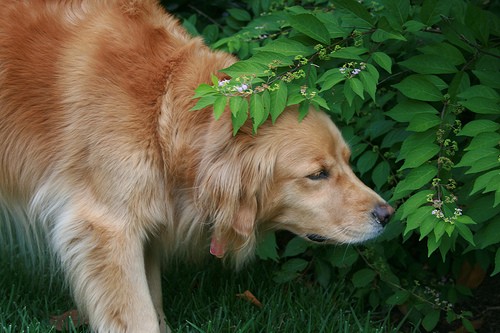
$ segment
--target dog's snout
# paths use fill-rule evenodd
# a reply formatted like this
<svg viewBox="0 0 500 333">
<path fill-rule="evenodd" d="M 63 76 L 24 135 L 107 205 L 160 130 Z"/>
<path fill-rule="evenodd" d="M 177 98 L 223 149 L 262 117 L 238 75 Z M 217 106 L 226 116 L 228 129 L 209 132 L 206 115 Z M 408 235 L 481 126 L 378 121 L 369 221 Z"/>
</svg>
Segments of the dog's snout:
<svg viewBox="0 0 500 333">
<path fill-rule="evenodd" d="M 383 226 L 387 224 L 394 212 L 394 210 L 390 205 L 386 204 L 378 204 L 372 212 L 373 217 Z"/>
</svg>

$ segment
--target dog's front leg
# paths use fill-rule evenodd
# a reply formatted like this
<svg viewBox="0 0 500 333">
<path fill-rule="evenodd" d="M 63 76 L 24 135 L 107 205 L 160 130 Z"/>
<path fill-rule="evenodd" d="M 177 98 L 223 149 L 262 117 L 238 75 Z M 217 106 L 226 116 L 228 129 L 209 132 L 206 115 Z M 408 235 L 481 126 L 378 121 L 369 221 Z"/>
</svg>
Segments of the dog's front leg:
<svg viewBox="0 0 500 333">
<path fill-rule="evenodd" d="M 156 312 L 157 313 L 160 326 L 160 333 L 167 333 L 172 332 L 166 323 L 166 318 L 163 309 L 162 291 L 161 274 L 162 249 L 158 239 L 154 239 L 146 246 L 145 256 L 146 274 L 150 292 Z"/>
<path fill-rule="evenodd" d="M 64 269 L 67 274 L 77 305 L 88 317 L 92 330 L 99 333 L 160 333 L 160 327 L 156 311 L 151 298 L 146 275 L 144 259 L 144 245 L 139 233 L 119 222 L 100 214 L 97 219 L 91 210 L 72 217 L 67 215 L 57 221 L 51 234 L 51 240 L 61 260 Z"/>
</svg>

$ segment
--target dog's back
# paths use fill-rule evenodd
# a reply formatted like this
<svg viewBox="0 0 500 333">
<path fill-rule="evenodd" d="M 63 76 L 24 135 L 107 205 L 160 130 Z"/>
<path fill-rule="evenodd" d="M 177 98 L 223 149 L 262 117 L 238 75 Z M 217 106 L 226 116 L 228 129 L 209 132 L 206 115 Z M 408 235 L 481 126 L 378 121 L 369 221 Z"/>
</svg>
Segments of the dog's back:
<svg viewBox="0 0 500 333">
<path fill-rule="evenodd" d="M 86 179 L 86 184 L 95 183 L 93 189 L 103 188 L 114 192 L 120 203 L 140 198 L 118 197 L 131 191 L 120 186 L 134 186 L 139 189 L 157 188 L 161 177 L 151 170 L 164 172 L 164 164 L 181 163 L 186 153 L 176 148 L 187 144 L 171 141 L 179 119 L 199 117 L 197 121 L 183 121 L 195 126 L 211 115 L 181 112 L 189 109 L 194 88 L 201 82 L 209 80 L 210 73 L 230 64 L 232 58 L 227 55 L 207 57 L 212 53 L 197 39 L 191 39 L 168 14 L 150 1 L 70 1 L 66 2 L 48 1 L 16 2 L 3 1 L 0 22 L 0 197 L 4 202 L 14 202 L 33 207 L 46 183 L 53 189 L 61 177 L 65 178 L 64 184 L 78 186 L 79 180 L 89 175 L 89 169 L 98 165 L 102 170 L 92 170 L 94 179 Z M 192 145 L 195 140 L 186 130 L 181 138 Z M 167 99 L 170 108 L 160 109 Z M 134 175 L 128 174 L 123 170 L 134 170 Z M 59 193 L 69 190 L 60 188 L 55 191 Z M 105 197 L 104 193 L 92 193 L 98 196 Z M 160 143 L 159 135 L 167 140 Z M 193 80 L 193 73 L 199 73 L 197 78 Z M 139 200 L 149 200 L 147 195 Z M 183 80 L 184 72 L 189 77 Z"/>
</svg>

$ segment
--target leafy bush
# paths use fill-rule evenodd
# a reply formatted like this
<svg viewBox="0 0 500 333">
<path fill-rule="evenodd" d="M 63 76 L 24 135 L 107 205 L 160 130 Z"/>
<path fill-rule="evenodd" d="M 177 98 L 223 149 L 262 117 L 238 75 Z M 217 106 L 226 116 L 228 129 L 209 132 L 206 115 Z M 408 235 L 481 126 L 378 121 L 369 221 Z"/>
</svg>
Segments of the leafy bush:
<svg viewBox="0 0 500 333">
<path fill-rule="evenodd" d="M 397 307 L 413 321 L 430 331 L 435 328 L 444 313 L 449 323 L 460 318 L 467 328 L 472 329 L 467 313 L 456 312 L 453 306 L 472 284 L 464 283 L 466 268 L 476 265 L 476 269 L 494 275 L 500 273 L 500 131 L 499 78 L 500 63 L 498 6 L 488 2 L 434 0 L 322 1 L 247 0 L 246 6 L 228 9 L 224 20 L 199 22 L 194 14 L 183 23 L 191 33 L 202 35 L 213 47 L 237 54 L 243 60 L 223 70 L 232 80 L 202 85 L 196 90 L 197 110 L 211 106 L 216 117 L 231 111 L 235 134 L 244 121 L 252 121 L 255 133 L 268 117 L 275 121 L 287 105 L 298 104 L 301 116 L 305 116 L 310 106 L 323 109 L 330 114 L 351 146 L 353 167 L 360 177 L 397 207 L 397 213 L 380 240 L 361 247 L 317 247 L 297 238 L 292 239 L 281 251 L 277 251 L 275 235 L 268 235 L 258 251 L 261 258 L 286 258 L 275 280 L 283 281 L 306 276 L 313 271 L 320 285 L 327 286 L 340 278 L 350 279 L 360 300 L 367 300 L 372 308 Z"/>
</svg>

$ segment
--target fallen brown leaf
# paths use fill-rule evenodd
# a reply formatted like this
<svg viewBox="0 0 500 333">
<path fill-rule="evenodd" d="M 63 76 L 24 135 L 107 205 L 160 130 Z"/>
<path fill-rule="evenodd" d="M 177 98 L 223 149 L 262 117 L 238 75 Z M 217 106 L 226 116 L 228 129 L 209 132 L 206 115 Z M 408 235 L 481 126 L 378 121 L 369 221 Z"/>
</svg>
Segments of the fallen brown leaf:
<svg viewBox="0 0 500 333">
<path fill-rule="evenodd" d="M 464 261 L 462 265 L 459 277 L 457 283 L 471 289 L 477 288 L 483 281 L 486 276 L 486 272 L 478 263 L 473 266 L 468 261 Z"/>
<path fill-rule="evenodd" d="M 263 306 L 261 302 L 248 290 L 247 290 L 240 294 L 235 295 L 238 297 L 244 299 L 248 301 L 254 305 L 260 308 L 264 307 Z"/>
<path fill-rule="evenodd" d="M 71 310 L 59 315 L 51 316 L 50 321 L 51 325 L 55 327 L 57 331 L 62 331 L 69 330 L 70 326 L 70 320 L 71 320 L 75 328 L 88 324 L 87 320 L 79 315 L 77 310 Z"/>
</svg>

